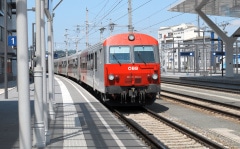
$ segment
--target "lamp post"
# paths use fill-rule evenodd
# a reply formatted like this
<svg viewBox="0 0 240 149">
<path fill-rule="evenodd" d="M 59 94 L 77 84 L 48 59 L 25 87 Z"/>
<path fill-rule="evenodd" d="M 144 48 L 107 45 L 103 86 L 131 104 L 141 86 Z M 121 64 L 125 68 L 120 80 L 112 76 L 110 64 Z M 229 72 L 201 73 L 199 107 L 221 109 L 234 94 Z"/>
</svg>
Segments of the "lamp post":
<svg viewBox="0 0 240 149">
<path fill-rule="evenodd" d="M 173 73 L 175 76 L 175 54 L 176 52 L 174 44 L 176 43 L 174 43 L 175 39 L 176 38 L 182 38 L 180 36 L 176 36 L 176 37 L 165 37 L 168 38 L 172 38 L 173 40 L 173 45 L 172 58 L 173 64 L 172 65 Z"/>
<path fill-rule="evenodd" d="M 222 63 L 221 68 L 222 74 L 222 78 L 223 76 L 223 58 L 224 54 L 223 49 L 223 40 L 219 39 L 221 40 L 217 39 L 211 39 L 211 41 L 221 41 L 221 52 L 222 60 L 221 58 Z"/>
<path fill-rule="evenodd" d="M 65 36 L 66 49 L 65 52 L 66 53 L 65 57 L 69 56 L 68 55 L 68 36 L 67 38 L 68 34 L 67 33 L 68 29 L 65 29 L 65 33 L 66 32 L 64 36 Z"/>
</svg>

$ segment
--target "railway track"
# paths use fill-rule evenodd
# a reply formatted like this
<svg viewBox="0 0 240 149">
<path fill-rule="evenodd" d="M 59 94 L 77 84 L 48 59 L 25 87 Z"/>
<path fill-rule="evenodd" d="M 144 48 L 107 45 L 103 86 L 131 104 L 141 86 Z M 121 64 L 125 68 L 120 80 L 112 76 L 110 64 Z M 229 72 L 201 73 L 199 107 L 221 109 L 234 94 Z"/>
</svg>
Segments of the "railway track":
<svg viewBox="0 0 240 149">
<path fill-rule="evenodd" d="M 144 108 L 136 110 L 132 112 L 132 110 L 127 112 L 126 109 L 121 111 L 114 109 L 113 111 L 117 117 L 118 117 L 139 136 L 152 148 L 222 148 L 224 147 L 194 132 L 187 128 L 181 126 L 176 123 L 169 120 L 155 113 L 154 112 Z"/>
<path fill-rule="evenodd" d="M 171 84 L 185 86 L 199 88 L 212 90 L 225 92 L 229 92 L 237 94 L 240 94 L 240 87 L 238 82 L 225 82 L 227 81 L 221 82 L 212 82 L 208 80 L 194 80 L 194 78 L 190 79 L 192 78 L 183 79 L 173 78 L 162 77 L 161 79 L 161 83 Z"/>
<path fill-rule="evenodd" d="M 183 103 L 185 105 L 189 105 L 200 108 L 201 109 L 213 112 L 213 113 L 220 114 L 224 116 L 232 118 L 236 120 L 240 121 L 240 114 L 239 107 L 237 106 L 227 104 L 218 102 L 205 99 L 201 98 L 193 97 L 186 95 L 184 95 L 177 93 L 166 91 L 162 91 L 161 94 L 162 99 L 166 98 L 166 99 Z"/>
<path fill-rule="evenodd" d="M 149 110 L 145 109 L 140 111 L 130 112 L 130 113 L 125 111 L 121 113 L 124 120 L 137 130 L 136 134 L 141 134 L 144 136 L 141 138 L 146 138 L 153 141 L 145 141 L 154 143 L 147 143 L 155 145 L 149 145 L 153 148 L 224 148 L 225 146 L 218 142 L 218 144 L 200 135 L 199 136 L 199 132 L 189 128 L 189 129 L 179 125 L 171 120 L 172 119 L 165 118 Z M 220 115 L 228 119 L 230 118 L 238 122 L 240 121 L 240 115 L 239 106 L 232 105 L 224 103 L 208 100 L 204 98 L 197 97 L 193 97 L 190 95 L 184 95 L 177 93 L 167 91 L 161 90 L 161 98 L 164 99 L 172 100 L 183 103 L 184 105 L 188 105 L 196 107 L 202 111 L 206 111 L 217 116 Z M 231 92 L 230 94 L 236 94 Z M 237 95 L 233 95 L 234 97 Z M 141 133 L 138 131 L 142 131 Z"/>
<path fill-rule="evenodd" d="M 177 85 L 169 85 L 161 84 L 163 85 L 161 93 L 161 99 L 165 99 L 179 102 L 185 105 L 189 105 L 205 110 L 222 115 L 226 117 L 229 117 L 234 119 L 240 121 L 240 107 L 236 105 L 230 104 L 229 105 L 227 101 L 222 102 L 218 102 L 218 100 L 211 100 L 206 97 L 202 96 L 206 94 L 202 93 L 203 92 L 211 92 L 208 90 L 202 90 L 202 89 L 195 92 L 201 92 L 199 93 L 194 93 L 199 95 L 188 95 L 188 91 L 186 90 L 198 90 L 196 89 L 187 87 L 182 90 L 179 90 L 179 88 L 183 88 L 181 86 Z M 235 93 L 230 93 L 229 95 L 227 92 L 223 94 L 228 94 L 228 96 L 230 97 L 224 97 L 227 99 L 236 100 L 240 97 L 239 95 L 235 95 Z M 217 94 L 217 92 L 213 92 L 212 95 L 213 93 Z M 211 93 L 210 96 L 211 97 L 212 97 Z M 182 91 L 185 90 L 187 91 Z"/>
</svg>

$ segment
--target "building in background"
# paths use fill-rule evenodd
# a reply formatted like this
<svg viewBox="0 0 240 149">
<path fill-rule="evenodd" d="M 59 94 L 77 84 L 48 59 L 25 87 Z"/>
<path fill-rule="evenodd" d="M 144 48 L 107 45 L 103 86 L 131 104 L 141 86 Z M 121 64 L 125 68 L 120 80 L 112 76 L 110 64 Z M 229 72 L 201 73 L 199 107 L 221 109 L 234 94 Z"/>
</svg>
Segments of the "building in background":
<svg viewBox="0 0 240 149">
<path fill-rule="evenodd" d="M 182 44 L 187 42 L 191 44 L 191 43 L 195 42 L 195 41 L 203 38 L 203 32 L 197 32 L 199 28 L 192 24 L 181 24 L 179 25 L 167 27 L 160 27 L 159 31 L 158 32 L 158 37 L 160 50 L 160 54 L 162 65 L 163 70 L 166 71 L 170 69 L 170 70 L 175 71 L 174 69 L 179 69 L 179 53 L 178 48 L 179 44 Z M 180 60 L 182 64 L 180 69 L 186 69 L 187 65 L 186 67 L 185 61 L 183 56 Z"/>
<path fill-rule="evenodd" d="M 5 44 L 8 39 L 5 38 L 4 33 L 6 29 L 7 31 L 7 36 L 16 36 L 16 1 L 14 0 L 7 0 L 7 7 L 5 10 L 4 5 L 5 0 L 0 0 L 0 83 L 4 81 L 4 60 Z M 12 80 L 16 79 L 17 72 L 16 69 L 16 54 L 17 52 L 15 47 L 11 47 L 7 46 L 7 68 L 8 80 Z M 5 16 L 7 16 L 7 21 L 5 24 Z M 7 26 L 4 25 L 7 24 Z M 4 13 L 7 12 L 6 14 Z"/>
<path fill-rule="evenodd" d="M 176 26 L 164 27 L 160 27 L 158 33 L 158 37 L 160 52 L 162 71 L 172 71 L 173 73 L 178 72 L 189 72 L 209 74 L 210 73 L 217 73 L 222 71 L 225 67 L 225 45 L 219 37 L 214 32 L 210 30 L 206 30 L 206 27 L 200 30 L 198 27 L 191 24 L 181 24 Z M 238 56 L 240 51 L 240 42 L 237 41 L 234 47 L 234 57 L 233 61 L 234 67 L 234 72 L 238 73 L 239 64 L 239 60 Z"/>
</svg>

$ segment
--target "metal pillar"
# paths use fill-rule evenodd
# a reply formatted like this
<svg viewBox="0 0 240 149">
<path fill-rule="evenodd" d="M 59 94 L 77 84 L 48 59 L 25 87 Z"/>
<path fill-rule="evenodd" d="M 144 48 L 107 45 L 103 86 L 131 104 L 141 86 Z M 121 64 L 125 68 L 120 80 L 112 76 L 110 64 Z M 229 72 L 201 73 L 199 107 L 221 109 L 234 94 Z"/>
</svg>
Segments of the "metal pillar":
<svg viewBox="0 0 240 149">
<path fill-rule="evenodd" d="M 238 41 L 236 41 L 236 52 L 235 50 L 236 54 L 236 57 L 235 55 L 236 61 L 236 74 L 238 74 L 238 67 L 239 69 L 238 64 L 239 64 L 238 57 Z"/>
<path fill-rule="evenodd" d="M 35 116 L 34 129 L 33 134 L 34 132 L 33 146 L 38 148 L 42 148 L 45 147 L 44 123 L 43 112 L 43 69 L 41 65 L 41 1 L 39 0 L 35 0 L 35 5 L 36 5 L 35 9 L 36 13 L 36 56 L 35 58 L 36 62 L 36 66 L 34 69 L 34 85 L 35 89 L 34 96 L 34 104 Z"/>
<path fill-rule="evenodd" d="M 178 42 L 178 53 L 177 51 L 178 55 L 178 73 L 182 72 L 181 71 L 181 62 L 180 49 L 180 44 Z"/>
<path fill-rule="evenodd" d="M 174 36 L 173 38 L 173 46 L 172 57 L 173 61 L 171 62 L 173 62 L 172 67 L 173 73 L 175 76 L 175 51 L 174 47 L 175 49 L 174 43 L 175 45 L 174 40 Z"/>
<path fill-rule="evenodd" d="M 65 29 L 65 33 L 66 32 L 64 36 L 65 36 L 66 49 L 65 52 L 65 57 L 68 57 L 68 36 L 67 38 L 68 34 L 67 33 L 68 29 Z"/>
<path fill-rule="evenodd" d="M 48 105 L 50 118 L 52 120 L 56 119 L 55 118 L 55 114 L 53 106 L 54 98 L 54 86 L 53 88 L 54 82 L 54 75 L 53 66 L 54 68 L 53 63 L 53 54 L 54 56 L 52 45 L 53 45 L 52 38 L 53 37 L 52 32 L 52 18 L 49 18 L 48 21 L 48 25 L 47 23 L 48 29 L 48 41 L 47 39 L 48 43 L 48 74 L 49 80 L 48 78 L 49 82 L 49 96 L 48 94 L 49 102 L 49 107 Z"/>
<path fill-rule="evenodd" d="M 41 63 L 43 70 L 43 115 L 44 119 L 45 133 L 45 140 L 46 144 L 50 143 L 50 134 L 48 128 L 48 109 L 47 92 L 47 86 L 46 69 L 46 51 L 45 34 L 45 19 L 44 8 L 44 4 L 45 0 L 41 0 L 41 47 Z"/>
<path fill-rule="evenodd" d="M 199 54 L 198 45 L 196 45 L 195 48 L 195 56 L 196 62 L 195 60 L 196 64 L 196 68 L 195 66 L 196 70 L 196 73 L 199 73 Z"/>
<path fill-rule="evenodd" d="M 206 55 L 207 51 L 205 48 L 205 32 L 203 32 L 203 47 L 202 52 L 203 58 L 201 58 L 203 65 L 203 70 L 206 71 L 207 69 L 207 55 L 206 57 L 207 53 Z"/>
<path fill-rule="evenodd" d="M 4 85 L 5 89 L 3 90 L 5 90 L 4 95 L 5 95 L 5 99 L 8 99 L 8 79 L 7 64 L 7 57 L 8 59 L 7 52 L 8 54 L 7 39 L 8 39 L 7 36 L 8 31 L 7 30 L 7 15 L 4 15 L 4 38 L 5 36 L 4 45 Z M 4 14 L 7 14 L 7 1 L 4 1 L 4 7 L 5 9 Z"/>
<path fill-rule="evenodd" d="M 55 50 L 54 45 L 54 36 L 53 32 L 54 34 L 53 25 L 53 20 L 52 18 L 51 28 L 51 32 L 52 42 L 51 46 L 52 46 L 51 50 L 52 48 L 52 54 L 53 52 L 52 57 L 52 69 L 54 68 L 53 58 L 54 56 L 54 48 Z M 52 104 L 55 105 L 56 104 L 55 99 L 55 85 L 54 74 L 54 70 L 52 70 L 52 76 L 53 76 L 52 82 L 53 88 L 53 92 L 52 97 L 53 95 L 52 99 L 53 98 Z M 55 107 L 54 105 L 53 107 Z"/>
<path fill-rule="evenodd" d="M 18 103 L 19 126 L 19 145 L 20 149 L 31 149 L 32 147 L 31 123 L 30 114 L 30 102 L 29 81 L 29 77 L 28 66 L 29 68 L 28 59 L 28 39 L 27 35 L 28 31 L 27 24 L 27 0 L 16 0 L 16 8 L 17 12 L 16 19 L 17 32 L 17 44 L 18 42 L 17 49 L 17 54 L 18 84 L 19 88 L 18 97 L 19 98 Z"/>
<path fill-rule="evenodd" d="M 128 30 L 131 34 L 133 32 L 132 19 L 132 7 L 131 0 L 128 0 L 128 24 L 129 22 L 128 28 Z"/>
</svg>

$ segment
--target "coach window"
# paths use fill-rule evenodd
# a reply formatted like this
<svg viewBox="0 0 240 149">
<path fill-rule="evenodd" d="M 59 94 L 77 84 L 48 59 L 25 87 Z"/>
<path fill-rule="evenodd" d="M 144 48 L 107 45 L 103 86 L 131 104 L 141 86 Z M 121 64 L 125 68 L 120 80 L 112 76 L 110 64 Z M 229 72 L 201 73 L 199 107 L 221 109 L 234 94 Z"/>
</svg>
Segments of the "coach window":
<svg viewBox="0 0 240 149">
<path fill-rule="evenodd" d="M 129 63 L 130 61 L 130 47 L 128 46 L 113 46 L 115 47 L 110 47 L 109 62 L 112 63 Z"/>
<path fill-rule="evenodd" d="M 96 72 L 97 70 L 97 52 L 95 52 L 95 56 L 94 60 L 95 64 L 94 63 L 95 68 L 94 68 Z"/>
<path fill-rule="evenodd" d="M 155 62 L 154 55 L 154 47 L 152 46 L 135 46 L 134 49 L 134 62 L 137 63 L 148 63 Z"/>
<path fill-rule="evenodd" d="M 91 53 L 90 58 L 91 69 L 94 69 L 94 64 L 93 57 L 93 53 Z"/>
</svg>

